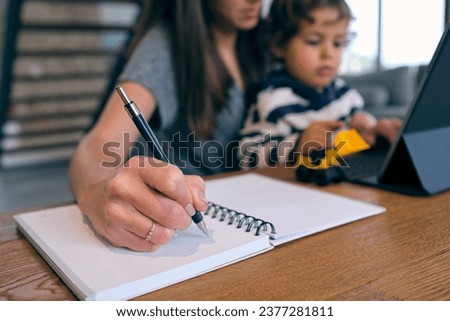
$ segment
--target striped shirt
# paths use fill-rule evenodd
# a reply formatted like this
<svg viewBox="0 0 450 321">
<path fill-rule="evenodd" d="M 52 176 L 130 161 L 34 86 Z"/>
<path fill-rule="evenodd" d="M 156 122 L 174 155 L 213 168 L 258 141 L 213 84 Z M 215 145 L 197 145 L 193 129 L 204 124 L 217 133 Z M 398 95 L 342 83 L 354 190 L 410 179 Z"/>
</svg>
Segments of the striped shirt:
<svg viewBox="0 0 450 321">
<path fill-rule="evenodd" d="M 337 78 L 320 92 L 315 89 L 300 83 L 287 74 L 285 70 L 278 70 L 269 74 L 263 82 L 255 104 L 250 107 L 249 114 L 241 131 L 240 147 L 238 155 L 241 168 L 273 166 L 279 164 L 286 164 L 294 161 L 293 154 L 301 133 L 314 122 L 319 121 L 343 120 L 363 107 L 364 101 L 360 94 L 354 89 L 348 86 L 343 79 Z"/>
</svg>

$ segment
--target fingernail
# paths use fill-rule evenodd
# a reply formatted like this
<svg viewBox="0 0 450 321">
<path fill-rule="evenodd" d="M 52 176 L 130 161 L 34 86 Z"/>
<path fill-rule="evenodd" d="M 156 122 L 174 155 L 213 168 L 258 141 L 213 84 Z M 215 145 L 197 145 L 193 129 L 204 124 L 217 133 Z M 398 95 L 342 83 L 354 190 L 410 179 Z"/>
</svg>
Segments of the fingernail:
<svg viewBox="0 0 450 321">
<path fill-rule="evenodd" d="M 196 211 L 192 204 L 188 204 L 185 208 L 185 210 L 189 216 L 193 216 L 196 212 Z"/>
<path fill-rule="evenodd" d="M 200 199 L 206 203 L 208 205 L 209 203 L 205 196 L 204 192 L 203 191 L 199 191 L 198 194 Z"/>
</svg>

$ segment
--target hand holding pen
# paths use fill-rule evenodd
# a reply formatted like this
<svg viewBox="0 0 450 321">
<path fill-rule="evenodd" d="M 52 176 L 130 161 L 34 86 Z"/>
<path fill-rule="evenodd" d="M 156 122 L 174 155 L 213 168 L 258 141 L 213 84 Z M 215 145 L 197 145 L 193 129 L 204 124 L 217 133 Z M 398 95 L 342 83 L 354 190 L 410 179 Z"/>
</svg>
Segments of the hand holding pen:
<svg viewBox="0 0 450 321">
<path fill-rule="evenodd" d="M 154 152 L 155 156 L 166 163 L 170 164 L 169 160 L 162 148 L 156 136 L 150 127 L 147 122 L 143 117 L 137 105 L 132 101 L 121 87 L 117 87 L 116 89 L 119 94 L 130 117 L 136 126 L 140 133 L 149 145 L 150 149 Z M 197 211 L 194 208 L 190 203 L 185 209 L 192 218 L 193 221 L 205 235 L 209 235 L 202 215 Z M 146 239 L 150 242 L 154 232 L 155 225 L 152 225 L 147 235 Z"/>
<path fill-rule="evenodd" d="M 198 175 L 186 175 L 176 166 L 162 162 L 155 157 L 143 156 L 129 156 L 131 144 L 138 137 L 139 133 L 134 122 L 130 120 L 123 108 L 121 97 L 115 92 L 105 105 L 102 115 L 95 125 L 86 135 L 75 151 L 68 172 L 68 178 L 78 206 L 90 223 L 94 232 L 115 246 L 127 248 L 137 251 L 157 251 L 159 247 L 172 241 L 177 230 L 182 230 L 192 225 L 192 216 L 197 211 L 204 211 L 209 207 L 205 196 L 205 181 Z M 127 83 L 122 86 L 139 102 L 142 108 L 142 114 L 139 118 L 151 118 L 156 108 L 156 99 L 150 91 L 135 83 Z M 204 233 L 197 231 L 200 237 Z"/>
</svg>

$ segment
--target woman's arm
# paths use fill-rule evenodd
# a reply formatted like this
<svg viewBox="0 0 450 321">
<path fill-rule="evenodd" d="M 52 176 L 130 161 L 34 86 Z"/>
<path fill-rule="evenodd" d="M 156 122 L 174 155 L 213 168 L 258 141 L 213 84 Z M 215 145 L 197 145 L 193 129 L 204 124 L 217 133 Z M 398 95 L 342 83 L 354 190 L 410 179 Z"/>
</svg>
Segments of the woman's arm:
<svg viewBox="0 0 450 321">
<path fill-rule="evenodd" d="M 74 154 L 69 170 L 69 178 L 73 192 L 79 202 L 83 200 L 83 192 L 89 187 L 114 175 L 115 171 L 119 165 L 123 165 L 127 156 L 127 152 L 131 146 L 125 146 L 125 133 L 129 138 L 127 142 L 135 141 L 138 137 L 138 133 L 132 122 L 128 119 L 122 103 L 117 93 L 113 92 L 102 113 L 98 121 L 92 129 L 81 141 Z M 143 116 L 147 119 L 152 115 L 155 109 L 154 96 L 140 85 L 135 83 L 126 83 L 121 85 L 128 90 L 142 110 Z M 83 177 L 90 177 L 85 181 Z"/>
</svg>

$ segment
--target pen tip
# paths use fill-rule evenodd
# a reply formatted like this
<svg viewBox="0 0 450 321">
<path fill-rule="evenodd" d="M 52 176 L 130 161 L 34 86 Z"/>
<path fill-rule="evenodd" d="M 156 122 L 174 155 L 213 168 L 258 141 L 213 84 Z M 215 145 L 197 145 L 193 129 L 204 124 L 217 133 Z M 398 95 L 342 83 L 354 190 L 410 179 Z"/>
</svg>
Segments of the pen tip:
<svg viewBox="0 0 450 321">
<path fill-rule="evenodd" d="M 202 222 L 197 223 L 197 225 L 202 232 L 208 237 L 209 237 L 209 234 L 205 224 L 204 221 L 200 221 Z"/>
</svg>

